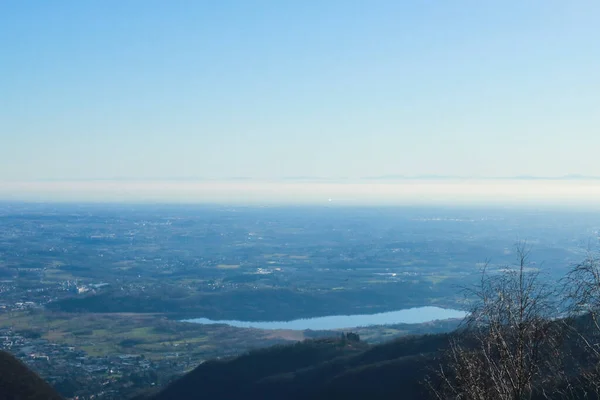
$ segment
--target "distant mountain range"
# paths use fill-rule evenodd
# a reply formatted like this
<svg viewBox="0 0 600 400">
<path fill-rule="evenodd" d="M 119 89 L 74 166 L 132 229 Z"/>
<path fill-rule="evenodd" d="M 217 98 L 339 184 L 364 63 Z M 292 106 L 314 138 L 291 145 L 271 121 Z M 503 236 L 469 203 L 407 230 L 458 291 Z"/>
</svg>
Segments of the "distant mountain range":
<svg viewBox="0 0 600 400">
<path fill-rule="evenodd" d="M 359 180 L 595 180 L 600 179 L 600 177 L 572 174 L 561 176 L 538 176 L 524 175 L 516 176 L 494 177 L 461 176 L 443 175 L 418 175 L 414 176 L 398 175 L 388 175 L 368 177 L 363 177 Z"/>
<path fill-rule="evenodd" d="M 153 178 L 145 177 L 141 178 L 131 177 L 116 177 L 81 179 L 40 179 L 32 181 L 39 182 L 113 182 L 194 182 L 250 182 L 254 181 L 261 182 L 279 182 L 283 181 L 296 182 L 350 182 L 373 181 L 391 181 L 414 180 L 537 180 L 559 180 L 563 181 L 580 180 L 600 180 L 600 176 L 593 176 L 578 174 L 569 174 L 561 176 L 540 176 L 526 175 L 493 177 L 487 176 L 468 176 L 427 174 L 423 175 L 407 175 L 394 174 L 390 175 L 386 175 L 355 177 L 332 177 L 310 176 L 287 176 L 276 178 L 256 178 L 244 176 L 217 178 L 195 176 L 181 177 L 161 177 Z"/>
</svg>

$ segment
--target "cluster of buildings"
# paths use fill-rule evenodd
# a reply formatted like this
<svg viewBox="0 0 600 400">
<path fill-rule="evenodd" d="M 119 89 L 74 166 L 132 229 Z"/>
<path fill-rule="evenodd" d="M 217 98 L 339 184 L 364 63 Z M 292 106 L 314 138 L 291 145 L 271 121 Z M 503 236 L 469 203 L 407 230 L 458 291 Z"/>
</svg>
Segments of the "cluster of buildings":
<svg viewBox="0 0 600 400">
<path fill-rule="evenodd" d="M 57 390 L 70 399 L 86 400 L 99 399 L 108 400 L 117 399 L 129 390 L 133 391 L 142 388 L 150 387 L 159 383 L 159 371 L 164 370 L 172 370 L 172 366 L 168 363 L 157 362 L 150 360 L 139 354 L 123 354 L 104 357 L 91 357 L 84 352 L 68 345 L 50 342 L 29 331 L 16 331 L 11 328 L 0 328 L 0 349 L 9 352 L 17 357 L 54 386 Z"/>
</svg>

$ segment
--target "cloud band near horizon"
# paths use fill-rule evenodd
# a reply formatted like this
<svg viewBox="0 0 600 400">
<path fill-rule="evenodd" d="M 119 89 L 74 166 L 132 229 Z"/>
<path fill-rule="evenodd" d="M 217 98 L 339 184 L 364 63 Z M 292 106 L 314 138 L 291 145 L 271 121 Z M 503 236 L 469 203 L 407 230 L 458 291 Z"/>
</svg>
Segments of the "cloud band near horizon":
<svg viewBox="0 0 600 400">
<path fill-rule="evenodd" d="M 211 203 L 246 205 L 275 204 L 403 205 L 516 205 L 520 204 L 543 205 L 590 206 L 600 204 L 600 181 L 522 180 L 490 181 L 480 180 L 415 180 L 394 182 L 349 182 L 345 183 L 313 182 L 200 181 L 90 181 L 28 182 L 0 182 L 0 200 L 34 202 L 76 202 Z"/>
</svg>

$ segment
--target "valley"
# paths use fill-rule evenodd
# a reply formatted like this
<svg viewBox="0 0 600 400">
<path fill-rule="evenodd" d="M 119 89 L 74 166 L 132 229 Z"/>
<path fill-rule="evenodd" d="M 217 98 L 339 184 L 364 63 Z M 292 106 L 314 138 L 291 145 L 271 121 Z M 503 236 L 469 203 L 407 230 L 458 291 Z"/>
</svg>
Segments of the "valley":
<svg viewBox="0 0 600 400">
<path fill-rule="evenodd" d="M 338 337 L 344 331 L 357 332 L 365 343 L 379 343 L 409 334 L 449 332 L 461 322 L 457 314 L 411 321 L 397 317 L 338 325 L 294 326 L 294 321 L 397 312 L 417 308 L 466 310 L 469 304 L 459 288 L 477 281 L 480 267 L 487 261 L 489 269 L 499 271 L 512 261 L 515 240 L 526 237 L 534 252 L 534 265 L 550 283 L 583 257 L 600 226 L 600 219 L 592 213 L 539 210 L 396 208 L 279 207 L 155 206 L 2 204 L 0 208 L 0 346 L 21 358 L 69 397 L 117 398 L 115 393 L 134 394 L 138 389 L 164 385 L 206 360 L 237 355 L 256 348 L 313 338 Z M 280 321 L 279 326 L 260 325 L 267 321 Z M 197 319 L 211 324 L 184 322 Z M 237 326 L 226 321 L 246 321 Z"/>
</svg>

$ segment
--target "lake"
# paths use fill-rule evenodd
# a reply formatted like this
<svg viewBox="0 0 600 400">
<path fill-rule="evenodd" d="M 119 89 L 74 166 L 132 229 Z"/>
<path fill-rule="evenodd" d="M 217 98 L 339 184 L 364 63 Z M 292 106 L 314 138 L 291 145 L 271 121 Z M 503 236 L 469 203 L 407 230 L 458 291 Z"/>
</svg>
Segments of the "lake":
<svg viewBox="0 0 600 400">
<path fill-rule="evenodd" d="M 236 327 L 246 328 L 269 329 L 273 330 L 278 329 L 305 330 L 326 330 L 341 329 L 377 325 L 388 325 L 401 323 L 412 324 L 422 323 L 441 320 L 464 318 L 468 312 L 429 306 L 396 311 L 373 314 L 349 315 L 344 315 L 320 317 L 287 321 L 261 321 L 257 322 L 230 320 L 212 320 L 204 318 L 188 319 L 183 321 L 204 324 L 224 324 Z"/>
</svg>

